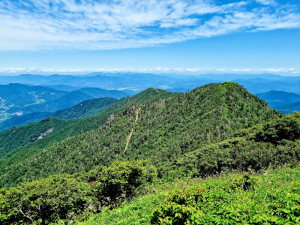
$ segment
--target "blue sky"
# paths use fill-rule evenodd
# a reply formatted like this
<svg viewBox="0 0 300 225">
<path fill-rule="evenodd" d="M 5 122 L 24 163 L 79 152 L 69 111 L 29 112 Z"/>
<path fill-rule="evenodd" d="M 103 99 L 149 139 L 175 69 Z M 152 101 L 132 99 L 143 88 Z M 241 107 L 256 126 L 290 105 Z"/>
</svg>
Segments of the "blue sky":
<svg viewBox="0 0 300 225">
<path fill-rule="evenodd" d="M 135 0 L 115 1 L 67 0 L 0 0 L 0 74 L 41 73 L 81 74 L 97 71 L 125 72 L 123 71 L 165 73 L 191 73 L 195 74 L 212 73 L 273 73 L 287 75 L 300 76 L 300 0 L 200 0 L 196 1 L 188 0 L 167 0 L 161 1 L 155 0 L 141 1 Z"/>
</svg>

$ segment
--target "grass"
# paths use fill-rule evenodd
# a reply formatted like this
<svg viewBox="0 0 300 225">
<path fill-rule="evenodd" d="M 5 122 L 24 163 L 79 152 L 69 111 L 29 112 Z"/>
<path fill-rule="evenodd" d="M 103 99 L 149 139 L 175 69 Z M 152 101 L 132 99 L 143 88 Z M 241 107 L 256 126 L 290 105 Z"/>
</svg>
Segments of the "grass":
<svg viewBox="0 0 300 225">
<path fill-rule="evenodd" d="M 163 195 L 149 194 L 133 200 L 129 203 L 124 203 L 120 208 L 108 211 L 107 210 L 91 218 L 86 222 L 81 224 L 87 224 L 91 225 L 95 224 L 129 225 L 127 224 L 150 224 L 150 218 L 152 215 L 153 211 L 159 202 L 160 202 Z"/>
<path fill-rule="evenodd" d="M 171 187 L 172 189 L 172 184 L 157 184 L 156 186 L 152 185 L 147 187 L 146 193 L 135 198 L 128 202 L 124 202 L 121 206 L 115 209 L 111 210 L 104 208 L 102 212 L 99 214 L 92 216 L 89 220 L 85 222 L 80 224 L 90 225 L 103 224 L 121 225 L 136 224 L 150 224 L 150 220 L 153 212 L 157 206 L 161 203 L 162 199 L 166 197 Z"/>
<path fill-rule="evenodd" d="M 173 224 L 185 224 L 188 220 L 193 224 L 300 224 L 300 165 L 293 168 L 287 166 L 273 170 L 267 170 L 260 174 L 248 173 L 224 174 L 217 176 L 204 179 L 177 179 L 170 183 L 162 183 L 148 186 L 145 193 L 128 202 L 123 203 L 120 207 L 112 210 L 105 209 L 100 213 L 89 218 L 89 220 L 81 224 L 87 225 L 98 224 L 151 224 L 151 219 L 155 211 L 162 224 L 168 224 L 166 217 L 170 216 Z M 179 211 L 170 212 L 170 205 L 174 204 L 181 207 L 188 207 L 192 210 L 186 213 L 186 220 L 175 220 L 178 215 Z M 193 202 L 190 197 L 194 195 L 199 189 L 203 190 L 204 201 Z M 196 222 L 192 218 L 192 212 L 194 209 L 201 214 L 200 219 Z M 173 199 L 189 199 L 184 203 L 180 204 Z M 184 217 L 185 214 L 179 214 Z"/>
</svg>

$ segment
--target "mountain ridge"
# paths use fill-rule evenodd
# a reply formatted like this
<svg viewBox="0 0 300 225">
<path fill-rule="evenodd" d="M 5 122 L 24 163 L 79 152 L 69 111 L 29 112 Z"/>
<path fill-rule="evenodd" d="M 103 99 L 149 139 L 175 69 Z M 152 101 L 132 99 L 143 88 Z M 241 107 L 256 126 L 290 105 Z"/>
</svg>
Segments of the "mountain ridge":
<svg viewBox="0 0 300 225">
<path fill-rule="evenodd" d="M 115 159 L 120 157 L 128 160 L 133 159 L 148 159 L 150 163 L 160 168 L 164 168 L 166 162 L 179 155 L 196 149 L 200 146 L 227 139 L 233 130 L 250 127 L 258 123 L 263 123 L 273 118 L 280 118 L 282 114 L 270 108 L 266 102 L 251 94 L 236 83 L 229 82 L 220 84 L 218 83 L 201 86 L 188 93 L 183 93 L 167 99 L 152 99 L 142 104 L 132 104 L 124 110 L 109 118 L 104 125 L 99 128 L 51 145 L 42 151 L 35 150 L 35 154 L 24 153 L 23 157 L 15 161 L 14 157 L 6 161 L 2 166 L 1 179 L 4 186 L 15 182 L 30 181 L 34 177 L 42 177 L 58 173 L 71 173 L 89 170 L 97 165 L 107 165 Z M 127 150 L 124 154 L 127 138 L 133 126 L 136 115 L 135 112 L 140 105 L 141 109 L 138 122 L 135 127 Z M 44 169 L 38 172 L 34 172 L 42 164 Z M 14 170 L 14 181 L 9 177 Z M 19 168 L 17 174 L 13 168 Z M 24 171 L 31 171 L 30 173 Z"/>
<path fill-rule="evenodd" d="M 60 120 L 53 117 L 50 119 L 45 119 L 38 123 L 30 123 L 24 126 L 11 128 L 0 132 L 0 157 L 10 157 L 18 152 L 23 151 L 27 149 L 34 148 L 40 149 L 45 147 L 54 142 L 63 140 L 66 138 L 83 133 L 98 128 L 106 122 L 110 115 L 119 112 L 134 102 L 142 103 L 152 98 L 164 99 L 177 94 L 178 93 L 170 93 L 166 91 L 151 88 L 153 89 L 148 89 L 132 97 L 126 97 L 117 102 L 100 113 L 100 114 L 82 119 Z M 54 128 L 54 131 L 40 140 L 31 141 L 31 137 L 39 134 L 50 128 Z"/>
</svg>

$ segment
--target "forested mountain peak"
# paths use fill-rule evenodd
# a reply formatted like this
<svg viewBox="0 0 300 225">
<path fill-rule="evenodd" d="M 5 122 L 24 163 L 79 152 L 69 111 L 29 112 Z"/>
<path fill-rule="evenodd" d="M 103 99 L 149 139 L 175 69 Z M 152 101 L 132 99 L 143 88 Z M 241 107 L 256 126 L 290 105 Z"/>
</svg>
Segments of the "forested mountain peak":
<svg viewBox="0 0 300 225">
<path fill-rule="evenodd" d="M 186 93 L 177 94 L 173 97 L 165 99 L 152 98 L 148 101 L 139 102 L 133 99 L 139 100 L 149 95 L 161 96 L 165 92 L 157 89 L 148 89 L 132 98 L 126 98 L 122 101 L 127 102 L 131 99 L 131 105 L 109 118 L 109 114 L 105 119 L 106 123 L 99 128 L 54 144 L 41 151 L 28 151 L 9 159 L 3 164 L 2 177 L 2 185 L 6 186 L 23 181 L 28 181 L 54 174 L 87 171 L 98 165 L 107 165 L 117 158 L 128 159 L 148 159 L 151 163 L 159 168 L 163 168 L 167 162 L 176 158 L 181 155 L 203 146 L 227 139 L 238 129 L 251 127 L 252 125 L 264 123 L 271 119 L 280 118 L 282 114 L 270 108 L 266 102 L 251 94 L 239 84 L 231 82 L 204 85 Z M 122 103 L 118 102 L 114 107 Z M 45 140 L 52 135 L 50 133 Z"/>
</svg>

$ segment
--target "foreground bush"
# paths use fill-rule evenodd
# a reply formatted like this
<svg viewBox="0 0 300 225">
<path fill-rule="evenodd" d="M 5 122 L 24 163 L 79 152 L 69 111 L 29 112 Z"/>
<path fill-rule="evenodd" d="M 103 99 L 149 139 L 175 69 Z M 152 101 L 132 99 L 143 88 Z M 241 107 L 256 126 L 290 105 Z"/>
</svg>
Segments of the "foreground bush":
<svg viewBox="0 0 300 225">
<path fill-rule="evenodd" d="M 180 190 L 172 191 L 154 211 L 151 218 L 151 224 L 171 224 L 175 225 L 192 224 L 226 224 L 230 225 L 239 224 L 300 224 L 300 183 L 298 179 L 300 171 L 299 166 L 296 172 L 291 177 L 291 172 L 286 169 L 272 174 L 271 176 L 260 175 L 252 176 L 245 174 L 236 175 L 230 178 L 226 177 L 210 182 L 200 184 Z"/>
<path fill-rule="evenodd" d="M 100 212 L 104 206 L 115 206 L 125 198 L 129 198 L 135 195 L 140 187 L 154 180 L 157 174 L 155 168 L 146 164 L 146 161 L 116 161 L 108 167 L 102 166 L 85 173 L 70 175 L 66 174 L 50 176 L 49 178 L 43 178 L 32 182 L 22 183 L 16 187 L 12 187 L 8 189 L 0 189 L 0 218 L 1 224 L 48 224 L 54 222 L 66 222 L 82 220 L 93 213 Z"/>
<path fill-rule="evenodd" d="M 169 183 L 162 183 L 148 186 L 147 190 L 148 194 L 135 198 L 129 202 L 124 202 L 121 207 L 111 210 L 105 210 L 99 214 L 91 216 L 87 221 L 79 224 L 86 225 L 96 225 L 100 224 L 111 225 L 144 224 L 213 224 L 231 225 L 238 224 L 268 225 L 283 224 L 300 224 L 300 211 L 299 207 L 300 199 L 300 166 L 295 165 L 294 168 L 285 166 L 274 170 L 265 170 L 260 174 L 256 174 L 251 171 L 246 173 L 230 174 L 223 174 L 219 176 L 208 177 L 205 179 L 194 179 L 186 178 L 176 179 Z"/>
</svg>

